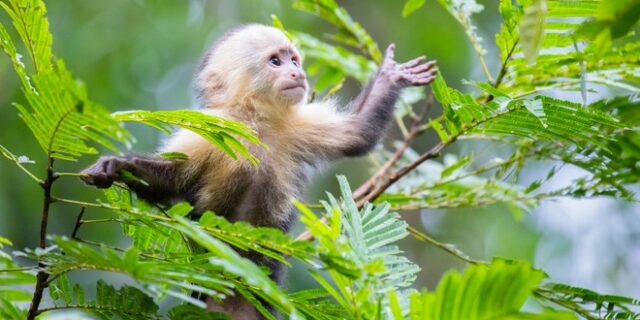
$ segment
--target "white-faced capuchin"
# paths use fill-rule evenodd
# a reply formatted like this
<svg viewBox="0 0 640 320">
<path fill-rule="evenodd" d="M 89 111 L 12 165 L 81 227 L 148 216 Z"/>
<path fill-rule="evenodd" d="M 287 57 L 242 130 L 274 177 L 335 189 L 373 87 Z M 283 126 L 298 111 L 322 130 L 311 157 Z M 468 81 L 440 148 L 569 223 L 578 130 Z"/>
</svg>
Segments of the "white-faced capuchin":
<svg viewBox="0 0 640 320">
<path fill-rule="evenodd" d="M 378 71 L 358 96 L 344 108 L 339 108 L 333 100 L 307 103 L 308 85 L 299 52 L 279 29 L 263 25 L 250 24 L 229 31 L 213 44 L 204 57 L 197 74 L 195 84 L 203 113 L 243 122 L 255 129 L 260 140 L 269 146 L 268 150 L 254 145 L 249 150 L 260 159 L 260 165 L 255 167 L 245 160 L 234 160 L 195 133 L 187 130 L 176 131 L 159 152 L 181 152 L 189 157 L 185 160 L 170 160 L 154 155 L 105 156 L 84 171 L 83 181 L 99 188 L 107 188 L 120 177 L 119 170 L 126 170 L 147 183 L 127 181 L 128 186 L 141 198 L 156 202 L 171 202 L 185 200 L 194 206 L 195 215 L 210 210 L 232 221 L 244 220 L 255 226 L 274 227 L 287 232 L 295 219 L 292 199 L 300 197 L 307 178 L 308 168 L 345 157 L 363 156 L 379 143 L 389 125 L 400 90 L 410 86 L 425 86 L 434 80 L 436 72 L 435 61 L 426 62 L 423 56 L 404 63 L 394 61 L 394 44 L 387 48 L 384 60 Z M 229 296 L 224 302 L 217 303 L 209 299 L 208 304 L 212 310 L 224 311 L 235 319 L 257 319 L 261 318 L 252 306 L 241 298 Z M 282 279 L 282 265 L 256 253 L 243 253 L 258 264 L 271 267 L 273 280 L 280 284 Z"/>
</svg>

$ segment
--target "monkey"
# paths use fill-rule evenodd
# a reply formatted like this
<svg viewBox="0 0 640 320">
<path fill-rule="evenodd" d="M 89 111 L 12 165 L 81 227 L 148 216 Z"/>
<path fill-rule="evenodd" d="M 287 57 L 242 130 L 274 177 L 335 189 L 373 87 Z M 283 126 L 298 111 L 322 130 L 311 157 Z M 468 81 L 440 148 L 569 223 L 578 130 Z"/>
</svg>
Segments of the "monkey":
<svg viewBox="0 0 640 320">
<path fill-rule="evenodd" d="M 256 227 L 273 227 L 287 233 L 295 219 L 295 211 L 291 199 L 300 197 L 311 168 L 342 158 L 362 156 L 369 152 L 381 141 L 391 121 L 395 104 L 403 87 L 429 85 L 436 77 L 435 61 L 428 61 L 422 56 L 401 64 L 394 60 L 395 44 L 389 45 L 379 69 L 357 97 L 341 108 L 336 100 L 329 99 L 319 102 L 307 102 L 309 88 L 300 53 L 284 33 L 277 28 L 258 24 L 249 24 L 227 31 L 206 52 L 195 75 L 194 85 L 202 113 L 242 122 L 254 129 L 260 139 L 268 148 L 251 145 L 248 150 L 260 160 L 257 168 L 244 159 L 234 160 L 195 133 L 184 129 L 177 130 L 164 144 L 158 152 L 178 152 L 188 155 L 186 159 L 172 160 L 156 155 L 103 156 L 94 164 L 83 171 L 82 179 L 88 184 L 100 188 L 110 187 L 114 181 L 122 180 L 120 172 L 126 170 L 143 181 L 124 181 L 140 198 L 156 202 L 187 201 L 193 205 L 195 215 L 210 210 L 232 221 L 246 221 Z M 230 296 L 221 303 L 207 299 L 209 310 L 223 311 L 235 319 L 262 319 L 259 313 L 244 299 Z M 271 270 L 271 278 L 281 286 L 284 268 L 280 263 L 256 253 L 245 253 L 246 257 Z"/>
</svg>

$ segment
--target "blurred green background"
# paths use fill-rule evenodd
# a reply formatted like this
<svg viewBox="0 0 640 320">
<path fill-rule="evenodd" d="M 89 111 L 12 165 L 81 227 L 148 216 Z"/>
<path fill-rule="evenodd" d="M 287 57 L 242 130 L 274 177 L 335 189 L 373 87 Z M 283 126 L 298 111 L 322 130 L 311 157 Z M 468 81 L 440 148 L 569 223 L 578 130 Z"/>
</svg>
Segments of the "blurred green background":
<svg viewBox="0 0 640 320">
<path fill-rule="evenodd" d="M 288 28 L 304 31 L 320 37 L 332 27 L 315 17 L 292 9 L 290 1 L 206 0 L 163 1 L 157 0 L 57 0 L 47 2 L 56 55 L 64 59 L 70 70 L 88 86 L 90 97 L 113 110 L 186 108 L 196 105 L 190 83 L 201 54 L 219 36 L 230 27 L 249 22 L 271 24 L 270 14 L 276 14 Z M 518 222 L 504 205 L 454 210 L 427 210 L 403 213 L 403 217 L 413 225 L 441 241 L 455 244 L 474 258 L 489 259 L 496 256 L 529 260 L 549 273 L 553 280 L 610 293 L 640 297 L 640 206 L 608 199 L 575 200 L 561 199 L 545 203 Z M 451 84 L 463 89 L 460 79 L 482 79 L 482 74 L 461 27 L 434 1 L 428 1 L 426 6 L 408 18 L 401 18 L 403 1 L 369 0 L 365 1 L 339 1 L 373 36 L 382 48 L 394 41 L 397 45 L 397 60 L 405 60 L 424 54 L 438 61 L 439 68 Z M 13 240 L 16 249 L 36 246 L 41 204 L 41 189 L 8 161 L 0 158 L 0 235 Z M 7 58 L 2 56 L 0 60 L 0 143 L 19 155 L 26 155 L 37 162 L 33 168 L 43 169 L 44 155 L 10 102 L 23 100 L 19 85 Z M 433 288 L 444 271 L 452 267 L 463 268 L 462 263 L 432 246 L 407 238 L 401 244 L 411 259 L 423 268 L 415 287 Z M 337 186 L 334 174 L 346 174 L 354 187 L 366 179 L 370 165 L 366 158 L 344 161 L 316 175 L 307 193 L 308 203 L 323 197 L 325 189 L 335 193 Z M 497 1 L 480 1 L 486 9 L 474 19 L 488 49 L 487 60 L 494 74 L 499 66 L 492 37 L 499 27 L 500 19 L 497 13 Z M 99 192 L 82 184 L 74 178 L 66 178 L 55 186 L 54 194 L 92 201 L 99 196 Z M 70 234 L 77 213 L 74 208 L 56 204 L 50 217 L 50 233 Z M 80 236 L 113 243 L 122 240 L 120 228 L 116 225 L 82 226 Z M 137 138 L 136 151 L 152 152 L 162 138 L 158 132 L 147 128 L 130 126 Z M 457 143 L 444 153 L 465 154 L 483 149 L 488 156 L 505 154 L 497 148 L 470 142 Z M 289 275 L 289 287 L 294 290 L 310 285 L 304 271 L 294 268 Z M 529 180 L 546 173 L 549 163 L 536 163 L 523 170 L 522 178 Z M 85 157 L 81 163 L 57 163 L 59 170 L 76 172 L 90 164 L 96 157 Z M 551 182 L 564 183 L 580 174 L 580 170 L 568 168 Z M 358 85 L 350 82 L 340 93 L 344 101 L 358 93 Z M 427 136 L 418 141 L 416 149 L 422 150 L 435 143 L 433 137 Z M 8 17 L 0 14 L 0 22 L 9 27 Z M 86 216 L 97 217 L 105 213 L 93 210 Z M 398 136 L 398 132 L 391 130 L 388 143 Z"/>
</svg>

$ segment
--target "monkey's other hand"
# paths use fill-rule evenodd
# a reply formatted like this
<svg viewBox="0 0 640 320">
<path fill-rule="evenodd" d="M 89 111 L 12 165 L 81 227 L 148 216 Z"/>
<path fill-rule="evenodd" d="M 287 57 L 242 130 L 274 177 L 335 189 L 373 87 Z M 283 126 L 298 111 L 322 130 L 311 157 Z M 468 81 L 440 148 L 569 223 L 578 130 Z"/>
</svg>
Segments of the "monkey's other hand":
<svg viewBox="0 0 640 320">
<path fill-rule="evenodd" d="M 422 86 L 430 84 L 435 78 L 437 73 L 436 62 L 435 60 L 425 62 L 425 55 L 401 64 L 394 61 L 395 44 L 391 44 L 386 50 L 385 57 L 380 69 L 380 74 L 384 76 L 390 81 L 392 86 L 400 89 L 411 86 Z"/>
<path fill-rule="evenodd" d="M 119 171 L 126 168 L 128 166 L 128 162 L 126 158 L 111 156 L 102 156 L 96 163 L 82 171 L 81 179 L 86 183 L 97 187 L 98 188 L 109 188 L 119 176 Z"/>
</svg>

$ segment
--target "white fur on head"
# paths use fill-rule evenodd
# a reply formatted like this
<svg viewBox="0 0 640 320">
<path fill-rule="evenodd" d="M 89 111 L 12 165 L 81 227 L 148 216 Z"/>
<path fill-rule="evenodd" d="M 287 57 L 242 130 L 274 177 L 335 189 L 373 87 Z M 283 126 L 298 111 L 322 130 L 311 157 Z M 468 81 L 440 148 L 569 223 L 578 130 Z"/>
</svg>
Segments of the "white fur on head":
<svg viewBox="0 0 640 320">
<path fill-rule="evenodd" d="M 257 24 L 250 24 L 230 30 L 214 43 L 204 58 L 200 71 L 196 77 L 195 86 L 204 107 L 209 108 L 226 108 L 261 107 L 255 105 L 256 102 L 265 103 L 259 99 L 261 92 L 268 90 L 272 83 L 266 68 L 271 52 L 284 47 L 292 47 L 291 43 L 284 33 L 273 27 Z"/>
</svg>

